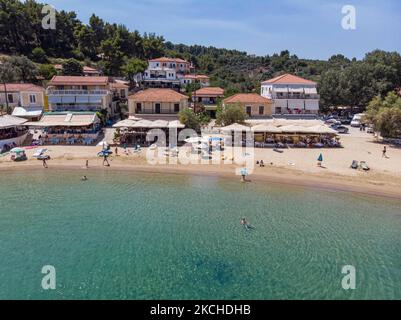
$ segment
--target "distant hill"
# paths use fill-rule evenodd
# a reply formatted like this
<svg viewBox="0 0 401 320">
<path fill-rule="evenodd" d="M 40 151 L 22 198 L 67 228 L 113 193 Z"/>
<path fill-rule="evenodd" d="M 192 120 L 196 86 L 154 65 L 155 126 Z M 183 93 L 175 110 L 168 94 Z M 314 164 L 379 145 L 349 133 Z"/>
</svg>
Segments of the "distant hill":
<svg viewBox="0 0 401 320">
<path fill-rule="evenodd" d="M 328 61 L 301 59 L 287 51 L 271 55 L 261 56 L 250 55 L 242 51 L 196 45 L 174 44 L 155 34 L 141 34 L 137 31 L 131 31 L 123 25 L 107 23 L 96 15 L 92 15 L 87 25 L 76 18 L 76 12 L 56 11 L 57 26 L 56 30 L 44 30 L 41 25 L 43 4 L 30 0 L 23 2 L 16 0 L 0 0 L 0 52 L 10 55 L 24 55 L 39 63 L 52 63 L 68 58 L 75 58 L 88 65 L 93 65 L 102 70 L 105 75 L 116 76 L 123 75 L 122 67 L 129 58 L 137 58 L 146 60 L 163 56 L 178 57 L 191 61 L 196 67 L 197 72 L 211 76 L 211 85 L 225 87 L 227 94 L 239 92 L 259 92 L 260 82 L 284 73 L 291 73 L 318 82 L 323 108 L 335 105 L 352 105 L 365 106 L 376 94 L 384 94 L 401 86 L 401 56 L 397 53 L 377 51 L 367 54 L 363 61 L 350 60 L 341 55 L 334 55 Z"/>
</svg>

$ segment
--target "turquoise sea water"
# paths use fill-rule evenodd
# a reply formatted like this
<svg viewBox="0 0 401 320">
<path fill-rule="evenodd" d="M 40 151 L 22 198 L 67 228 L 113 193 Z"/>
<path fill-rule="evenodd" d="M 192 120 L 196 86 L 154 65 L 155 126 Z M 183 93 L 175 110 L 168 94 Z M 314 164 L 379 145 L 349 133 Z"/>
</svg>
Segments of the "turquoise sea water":
<svg viewBox="0 0 401 320">
<path fill-rule="evenodd" d="M 242 184 L 235 180 L 196 176 L 153 175 L 123 172 L 38 170 L 34 172 L 0 173 L 0 299 L 270 299 L 401 299 L 401 201 L 346 193 L 318 190 L 265 183 Z M 341 270 L 344 265 L 352 265 L 356 267 L 357 290 L 345 291 L 341 285 L 342 277 Z M 52 291 L 42 290 L 43 265 L 53 265 L 56 269 L 57 289 Z M 248 233 L 239 224 L 240 217 L 245 217 L 257 228 Z M 81 183 L 80 178 L 84 174 L 89 175 L 89 181 Z"/>
</svg>

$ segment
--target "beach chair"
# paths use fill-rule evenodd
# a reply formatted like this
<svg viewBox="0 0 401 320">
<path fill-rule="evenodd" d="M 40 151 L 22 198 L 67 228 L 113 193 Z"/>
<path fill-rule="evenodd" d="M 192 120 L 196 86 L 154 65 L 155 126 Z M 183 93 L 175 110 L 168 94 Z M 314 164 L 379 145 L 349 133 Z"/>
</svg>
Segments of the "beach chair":
<svg viewBox="0 0 401 320">
<path fill-rule="evenodd" d="M 353 169 L 358 169 L 359 167 L 359 162 L 355 160 L 354 159 L 350 167 Z"/>
<path fill-rule="evenodd" d="M 370 169 L 370 168 L 365 161 L 361 161 L 360 164 L 360 168 L 365 171 L 369 171 Z"/>
</svg>

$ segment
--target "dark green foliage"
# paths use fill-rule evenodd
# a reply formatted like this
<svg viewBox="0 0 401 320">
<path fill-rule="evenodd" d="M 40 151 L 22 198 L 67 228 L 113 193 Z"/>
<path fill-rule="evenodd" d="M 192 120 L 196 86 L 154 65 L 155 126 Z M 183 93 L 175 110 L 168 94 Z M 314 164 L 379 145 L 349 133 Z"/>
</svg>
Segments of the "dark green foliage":
<svg viewBox="0 0 401 320">
<path fill-rule="evenodd" d="M 68 76 L 79 76 L 83 75 L 83 67 L 80 62 L 75 59 L 72 58 L 67 60 L 62 64 L 62 69 L 63 75 Z"/>
<path fill-rule="evenodd" d="M 378 50 L 368 53 L 362 61 L 351 60 L 339 54 L 333 56 L 327 61 L 302 59 L 285 50 L 277 54 L 262 56 L 249 55 L 245 52 L 194 45 L 175 44 L 168 42 L 161 36 L 150 33 L 142 35 L 137 31 L 130 31 L 123 25 L 107 23 L 95 15 L 91 16 L 87 25 L 78 20 L 75 12 L 60 11 L 56 13 L 57 22 L 56 30 L 44 30 L 41 25 L 43 4 L 30 0 L 23 2 L 16 0 L 0 0 L 0 53 L 30 56 L 35 62 L 46 63 L 47 59 L 60 58 L 65 59 L 74 58 L 82 61 L 91 60 L 108 76 L 125 76 L 132 78 L 132 69 L 126 62 L 136 58 L 144 61 L 165 55 L 189 60 L 196 68 L 197 74 L 208 74 L 211 78 L 211 85 L 225 88 L 227 96 L 240 92 L 260 92 L 260 82 L 285 73 L 291 73 L 318 82 L 321 96 L 321 105 L 323 110 L 333 106 L 354 106 L 365 107 L 375 95 L 384 95 L 395 88 L 401 86 L 401 55 L 395 52 L 386 52 Z"/>
</svg>

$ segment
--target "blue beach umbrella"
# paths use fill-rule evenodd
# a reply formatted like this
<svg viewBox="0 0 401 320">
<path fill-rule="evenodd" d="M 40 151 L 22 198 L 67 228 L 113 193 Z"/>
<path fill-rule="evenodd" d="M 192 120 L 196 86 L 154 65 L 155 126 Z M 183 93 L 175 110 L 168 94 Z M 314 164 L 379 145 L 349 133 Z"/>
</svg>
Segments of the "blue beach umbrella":
<svg viewBox="0 0 401 320">
<path fill-rule="evenodd" d="M 321 153 L 318 159 L 319 162 L 323 162 L 323 156 Z"/>
</svg>

